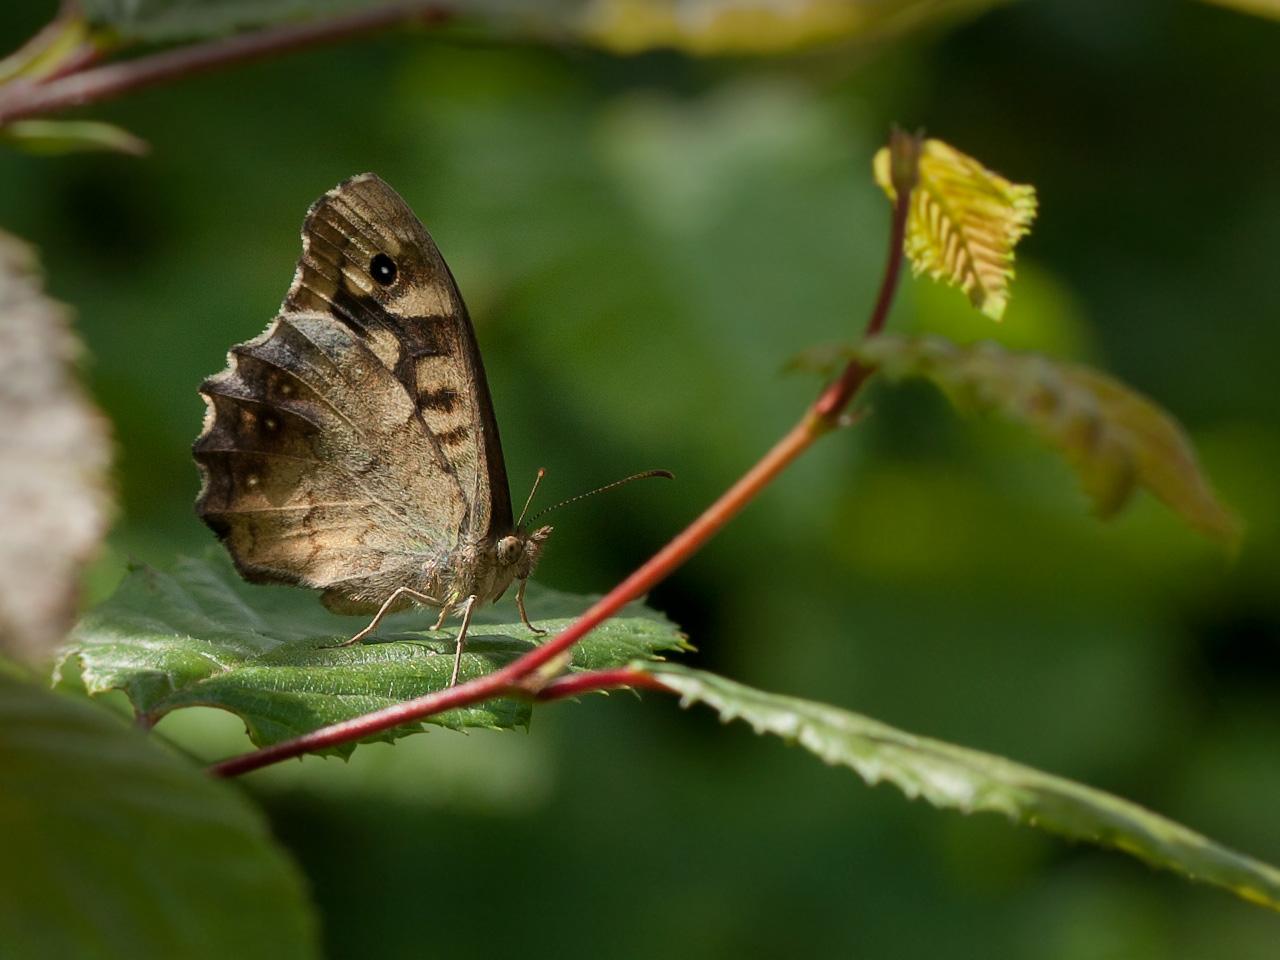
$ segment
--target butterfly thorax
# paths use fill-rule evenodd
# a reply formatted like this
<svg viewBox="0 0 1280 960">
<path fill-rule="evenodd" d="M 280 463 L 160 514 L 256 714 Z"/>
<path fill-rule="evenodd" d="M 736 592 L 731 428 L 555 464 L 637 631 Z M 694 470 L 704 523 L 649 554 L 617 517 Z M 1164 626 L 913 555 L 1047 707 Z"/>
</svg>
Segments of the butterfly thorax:
<svg viewBox="0 0 1280 960">
<path fill-rule="evenodd" d="M 439 600 L 441 605 L 456 606 L 468 597 L 475 596 L 480 604 L 498 600 L 515 580 L 527 580 L 536 568 L 544 543 L 552 531 L 552 527 L 545 526 L 529 532 L 517 531 L 497 539 L 469 544 L 446 556 L 429 559 L 422 564 L 420 578 L 415 588 L 422 594 Z M 361 609 L 369 607 L 382 588 L 376 586 L 370 593 L 370 599 L 358 602 Z M 348 603 L 341 605 L 349 610 L 352 605 Z"/>
</svg>

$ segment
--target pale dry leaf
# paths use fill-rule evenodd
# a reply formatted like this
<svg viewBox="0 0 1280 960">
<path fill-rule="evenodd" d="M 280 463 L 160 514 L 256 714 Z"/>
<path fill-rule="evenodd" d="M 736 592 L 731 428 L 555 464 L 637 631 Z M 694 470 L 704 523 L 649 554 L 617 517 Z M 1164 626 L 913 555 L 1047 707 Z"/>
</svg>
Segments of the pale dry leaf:
<svg viewBox="0 0 1280 960">
<path fill-rule="evenodd" d="M 110 454 L 109 428 L 77 380 L 75 365 L 81 347 L 71 328 L 69 309 L 45 296 L 37 259 L 31 247 L 0 231 L 0 530 L 0 649 L 32 660 L 50 652 L 64 637 L 74 618 L 81 571 L 105 533 L 110 510 L 107 482 Z"/>
</svg>

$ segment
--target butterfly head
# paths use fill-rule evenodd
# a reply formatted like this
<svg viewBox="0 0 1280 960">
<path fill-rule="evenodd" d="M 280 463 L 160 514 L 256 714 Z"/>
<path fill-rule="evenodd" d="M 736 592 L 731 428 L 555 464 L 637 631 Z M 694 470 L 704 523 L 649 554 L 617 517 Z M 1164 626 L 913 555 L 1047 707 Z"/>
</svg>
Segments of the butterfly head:
<svg viewBox="0 0 1280 960">
<path fill-rule="evenodd" d="M 524 580 L 531 576 L 539 560 L 543 545 L 553 531 L 554 527 L 545 525 L 528 532 L 520 531 L 501 538 L 496 544 L 496 553 L 499 564 L 504 567 L 514 566 L 515 579 Z"/>
</svg>

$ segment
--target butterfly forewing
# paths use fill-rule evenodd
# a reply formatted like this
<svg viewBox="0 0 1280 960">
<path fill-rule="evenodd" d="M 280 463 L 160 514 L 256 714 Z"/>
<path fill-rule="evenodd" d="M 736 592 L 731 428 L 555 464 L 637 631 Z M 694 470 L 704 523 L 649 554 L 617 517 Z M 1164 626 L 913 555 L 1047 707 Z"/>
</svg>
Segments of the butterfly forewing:
<svg viewBox="0 0 1280 960">
<path fill-rule="evenodd" d="M 251 579 L 322 587 L 332 605 L 357 608 L 380 603 L 396 585 L 419 582 L 424 568 L 448 565 L 455 552 L 510 531 L 511 509 L 500 445 L 474 334 L 452 277 L 424 228 L 400 198 L 378 178 L 365 174 L 335 188 L 312 207 L 304 227 L 302 257 L 281 313 L 262 336 L 232 348 L 229 368 L 201 385 L 208 405 L 205 428 L 194 449 L 205 479 L 197 511 L 224 540 L 241 571 Z M 380 255 L 392 261 L 393 283 L 375 280 L 371 266 Z"/>
<path fill-rule="evenodd" d="M 309 211 L 303 231 L 304 252 L 283 308 L 321 310 L 357 333 L 395 375 L 417 407 L 421 421 L 462 492 L 467 512 L 464 528 L 471 537 L 480 538 L 508 533 L 512 522 L 509 491 L 496 421 L 472 325 L 450 270 L 422 224 L 396 192 L 376 176 L 365 174 L 347 181 L 320 199 Z M 384 287 L 374 276 L 371 266 L 380 254 L 389 259 L 395 270 L 394 282 Z"/>
</svg>

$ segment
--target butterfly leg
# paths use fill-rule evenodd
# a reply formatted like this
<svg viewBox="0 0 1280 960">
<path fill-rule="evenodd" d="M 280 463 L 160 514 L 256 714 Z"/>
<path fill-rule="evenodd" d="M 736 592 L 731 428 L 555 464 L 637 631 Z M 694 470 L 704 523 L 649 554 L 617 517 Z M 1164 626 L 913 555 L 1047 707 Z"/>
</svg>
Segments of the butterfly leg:
<svg viewBox="0 0 1280 960">
<path fill-rule="evenodd" d="M 516 603 L 522 623 L 532 632 L 537 635 L 545 635 L 548 631 L 536 627 L 531 623 L 526 611 L 525 604 L 525 591 L 527 580 L 521 579 L 516 594 Z"/>
<path fill-rule="evenodd" d="M 436 621 L 430 629 L 434 632 L 442 629 L 447 619 L 452 612 L 456 602 L 456 597 L 451 595 L 450 599 L 446 600 L 440 607 L 440 613 Z"/>
<path fill-rule="evenodd" d="M 407 587 L 398 587 L 382 605 L 366 627 L 349 639 L 333 646 L 337 648 L 358 644 L 366 637 L 373 633 L 394 604 L 403 596 L 408 596 L 422 603 L 433 605 L 440 605 L 439 601 L 420 592 Z"/>
<path fill-rule="evenodd" d="M 466 634 L 471 620 L 473 609 L 477 599 L 477 595 L 470 595 L 464 603 L 461 626 L 457 637 L 455 658 L 449 685 L 451 687 L 457 684 Z"/>
</svg>

